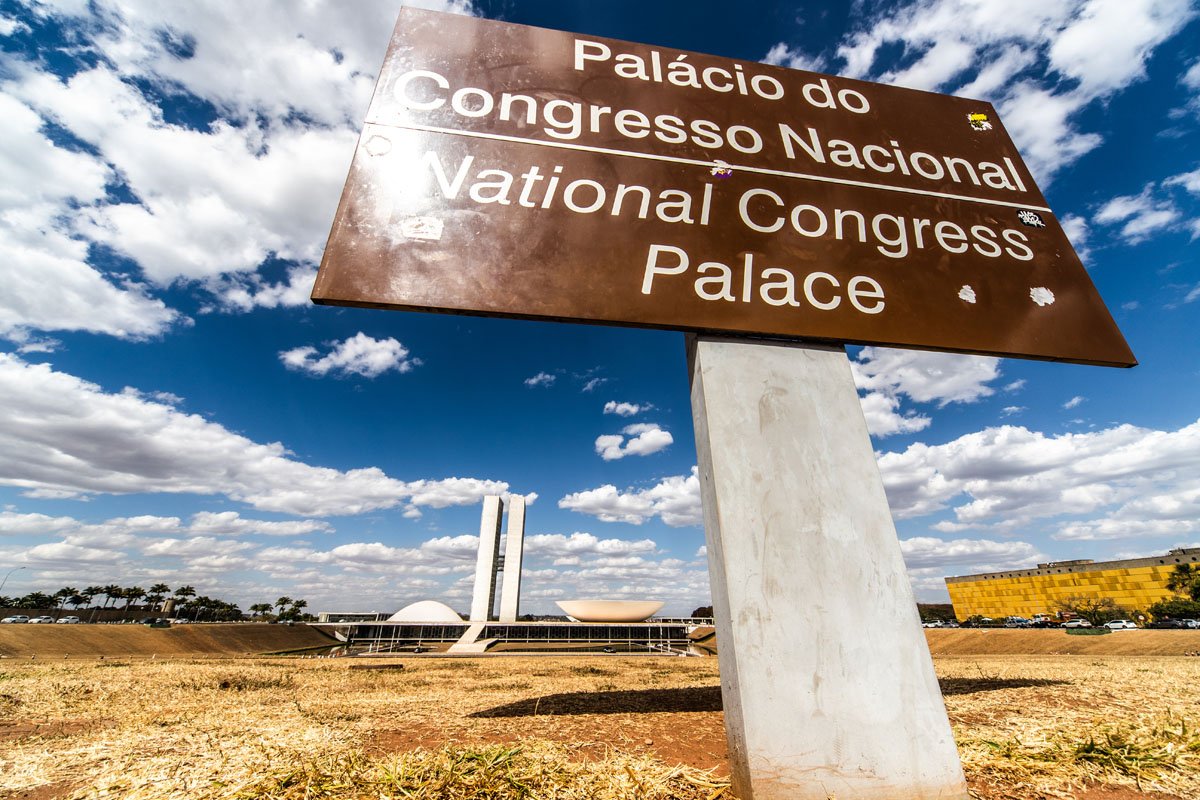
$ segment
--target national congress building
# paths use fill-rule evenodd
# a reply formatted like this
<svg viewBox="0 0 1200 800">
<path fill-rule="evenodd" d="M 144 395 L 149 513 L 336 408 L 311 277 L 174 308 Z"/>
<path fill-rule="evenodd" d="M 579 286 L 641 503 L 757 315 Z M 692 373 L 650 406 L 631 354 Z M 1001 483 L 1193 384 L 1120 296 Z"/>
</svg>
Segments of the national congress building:
<svg viewBox="0 0 1200 800">
<path fill-rule="evenodd" d="M 1060 610 L 1060 603 L 1070 598 L 1083 597 L 1111 598 L 1118 606 L 1130 610 L 1143 610 L 1153 604 L 1176 596 L 1166 588 L 1169 576 L 1178 564 L 1200 565 L 1200 548 L 1180 548 L 1155 557 L 1103 562 L 1076 560 L 1039 564 L 1037 568 L 945 578 L 956 616 L 961 620 L 976 615 L 994 618 L 1013 616 L 1031 617 L 1035 614 L 1053 615 Z"/>
</svg>

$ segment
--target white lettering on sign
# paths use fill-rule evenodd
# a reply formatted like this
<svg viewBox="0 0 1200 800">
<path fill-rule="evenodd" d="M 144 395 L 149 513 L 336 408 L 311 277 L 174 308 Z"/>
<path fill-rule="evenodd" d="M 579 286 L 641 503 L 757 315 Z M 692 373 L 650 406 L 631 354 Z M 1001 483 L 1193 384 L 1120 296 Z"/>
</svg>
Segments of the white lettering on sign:
<svg viewBox="0 0 1200 800">
<path fill-rule="evenodd" d="M 796 160 L 804 156 L 819 164 L 831 163 L 836 166 L 889 174 L 899 169 L 900 173 L 907 176 L 915 174 L 932 181 L 940 181 L 947 177 L 956 183 L 965 183 L 997 189 L 1025 192 L 1026 188 L 1011 159 L 1003 158 L 1003 165 L 987 161 L 972 162 L 964 158 L 948 156 L 937 157 L 923 152 L 906 153 L 897 141 L 890 139 L 888 148 L 874 143 L 861 147 L 842 139 L 829 139 L 824 141 L 816 128 L 808 127 L 804 136 L 785 123 L 780 123 L 779 130 L 785 154 L 790 159 Z"/>
<path fill-rule="evenodd" d="M 854 209 L 834 209 L 830 212 L 813 204 L 801 203 L 786 209 L 787 204 L 779 194 L 769 189 L 754 188 L 743 192 L 738 203 L 739 218 L 750 229 L 760 233 L 776 233 L 788 229 L 805 238 L 820 238 L 830 235 L 839 241 L 856 240 L 860 243 L 874 243 L 878 251 L 889 258 L 898 259 L 907 257 L 912 249 L 920 250 L 935 244 L 951 254 L 962 254 L 970 249 L 988 258 L 998 258 L 1003 254 L 1019 261 L 1030 261 L 1033 257 L 1026 234 L 1018 229 L 1005 229 L 999 232 L 985 225 L 973 225 L 968 231 L 954 222 L 888 214 L 876 214 L 867 219 L 866 215 Z M 1006 246 L 1000 246 L 1000 238 Z"/>
<path fill-rule="evenodd" d="M 574 143 L 590 135 L 660 142 L 671 145 L 689 144 L 730 154 L 755 155 L 778 149 L 788 160 L 844 169 L 853 181 L 894 174 L 926 180 L 941 188 L 945 182 L 1015 193 L 1027 192 L 1027 187 L 1011 157 L 990 161 L 907 149 L 898 141 L 858 143 L 838 138 L 827 138 L 813 124 L 798 128 L 787 122 L 777 123 L 778 138 L 767 137 L 750 125 L 734 124 L 725 127 L 709 119 L 688 119 L 672 114 L 648 114 L 638 109 L 620 108 L 566 99 L 470 87 L 453 87 L 446 77 L 432 70 L 414 69 L 403 73 L 392 82 L 390 92 L 408 112 L 428 112 L 446 109 L 464 119 L 512 124 L 513 134 L 527 136 L 529 127 L 539 126 L 543 134 L 559 142 Z M 804 85 L 800 94 L 812 108 L 845 111 L 854 114 L 866 113 L 871 107 L 866 97 L 855 89 L 834 89 L 827 77 Z M 710 67 L 696 73 L 700 85 L 722 94 L 744 89 L 753 94 L 754 82 L 736 64 L 733 70 Z M 576 69 L 582 69 L 591 61 L 612 61 L 619 75 L 623 64 L 650 63 L 628 54 L 614 55 L 605 43 L 576 40 Z"/>
<path fill-rule="evenodd" d="M 771 306 L 800 308 L 806 306 L 822 311 L 832 311 L 840 307 L 844 298 L 856 312 L 873 315 L 880 313 L 885 309 L 884 288 L 872 277 L 859 275 L 852 277 L 844 287 L 834 275 L 821 271 L 813 271 L 802 275 L 789 267 L 755 265 L 755 253 L 745 253 L 738 268 L 719 261 L 703 261 L 695 267 L 692 285 L 695 295 L 702 300 L 750 303 L 761 302 Z M 650 245 L 644 267 L 641 291 L 645 296 L 653 294 L 656 278 L 686 276 L 691 270 L 692 261 L 687 252 L 679 247 L 657 243 Z"/>
<path fill-rule="evenodd" d="M 747 76 L 742 65 L 734 63 L 732 71 L 716 66 L 699 68 L 689 62 L 687 54 L 680 54 L 664 63 L 663 55 L 657 50 L 651 50 L 648 58 L 636 54 L 620 53 L 615 56 L 609 46 L 601 42 L 575 39 L 574 68 L 578 71 L 585 71 L 589 62 L 611 64 L 614 73 L 618 77 L 698 89 L 705 88 L 721 94 L 736 93 L 745 96 L 753 95 L 768 100 L 778 100 L 784 96 L 784 87 L 774 76 L 762 74 Z"/>
<path fill-rule="evenodd" d="M 536 165 L 531 165 L 523 173 L 495 168 L 474 170 L 475 156 L 465 156 L 456 167 L 447 168 L 438 152 L 430 150 L 419 159 L 434 179 L 434 184 L 445 199 L 456 199 L 462 195 L 479 204 L 511 205 L 514 201 L 521 207 L 547 209 L 561 205 L 574 213 L 589 214 L 605 210 L 614 218 L 627 212 L 641 219 L 655 218 L 666 223 L 709 225 L 713 201 L 713 185 L 708 183 L 697 193 L 669 187 L 655 192 L 644 185 L 618 183 L 611 192 L 602 182 L 587 178 L 571 178 L 561 187 L 563 166 L 556 165 L 548 176 Z"/>
</svg>

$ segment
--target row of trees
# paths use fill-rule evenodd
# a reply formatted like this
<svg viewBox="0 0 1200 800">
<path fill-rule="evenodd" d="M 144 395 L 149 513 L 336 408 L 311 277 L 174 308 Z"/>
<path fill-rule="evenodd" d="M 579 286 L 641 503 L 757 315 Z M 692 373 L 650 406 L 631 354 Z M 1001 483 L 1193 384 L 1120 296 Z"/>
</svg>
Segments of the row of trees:
<svg viewBox="0 0 1200 800">
<path fill-rule="evenodd" d="M 174 614 L 178 619 L 233 621 L 245 619 L 246 615 L 236 604 L 198 594 L 193 586 L 180 586 L 173 591 L 166 584 L 158 583 L 146 589 L 137 586 L 123 587 L 118 585 L 92 586 L 81 589 L 66 586 L 51 594 L 38 591 L 19 597 L 0 597 L 0 607 L 40 610 L 77 611 L 82 607 L 96 612 L 111 608 L 124 610 L 123 618 L 128 618 L 133 609 L 140 606 L 144 611 L 159 612 L 164 608 L 168 599 L 175 599 Z M 306 621 L 313 617 L 303 610 L 308 607 L 305 600 L 282 596 L 273 603 L 260 603 L 249 606 L 250 618 L 272 617 L 282 621 Z M 103 598 L 103 603 L 95 604 L 96 598 Z"/>
</svg>

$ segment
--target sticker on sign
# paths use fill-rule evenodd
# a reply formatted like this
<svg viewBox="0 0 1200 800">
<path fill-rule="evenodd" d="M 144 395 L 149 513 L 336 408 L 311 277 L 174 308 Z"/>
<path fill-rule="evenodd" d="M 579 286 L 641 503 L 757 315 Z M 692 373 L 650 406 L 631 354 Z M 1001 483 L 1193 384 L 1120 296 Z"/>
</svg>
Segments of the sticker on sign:
<svg viewBox="0 0 1200 800">
<path fill-rule="evenodd" d="M 931 349 L 1121 366 L 1137 363 L 993 108 L 978 101 L 576 34 L 406 8 L 401 12 L 362 132 L 313 293 L 314 302 Z"/>
</svg>

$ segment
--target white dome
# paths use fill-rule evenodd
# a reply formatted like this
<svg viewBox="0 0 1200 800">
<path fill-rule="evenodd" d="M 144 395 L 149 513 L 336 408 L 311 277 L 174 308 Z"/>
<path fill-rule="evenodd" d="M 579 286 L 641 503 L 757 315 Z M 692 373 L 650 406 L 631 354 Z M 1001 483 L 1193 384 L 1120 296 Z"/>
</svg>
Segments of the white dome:
<svg viewBox="0 0 1200 800">
<path fill-rule="evenodd" d="M 459 614 L 445 604 L 438 601 L 424 600 L 409 605 L 392 615 L 387 621 L 392 622 L 428 622 L 459 623 L 463 621 Z"/>
</svg>

